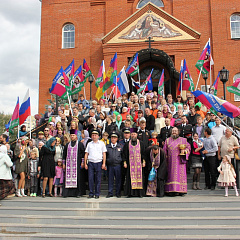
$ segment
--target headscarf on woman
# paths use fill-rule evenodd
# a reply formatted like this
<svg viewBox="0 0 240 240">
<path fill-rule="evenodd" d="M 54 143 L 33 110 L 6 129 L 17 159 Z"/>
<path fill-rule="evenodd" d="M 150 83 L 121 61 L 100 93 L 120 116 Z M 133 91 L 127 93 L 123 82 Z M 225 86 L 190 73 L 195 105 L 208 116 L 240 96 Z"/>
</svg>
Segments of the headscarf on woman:
<svg viewBox="0 0 240 240">
<path fill-rule="evenodd" d="M 119 131 L 122 123 L 122 118 L 121 114 L 118 113 L 118 115 L 116 115 L 116 124 Z M 119 122 L 117 119 L 119 114 L 120 118 Z"/>
<path fill-rule="evenodd" d="M 84 147 L 86 147 L 87 141 L 92 138 L 89 137 L 89 132 L 86 130 L 84 130 L 84 137 L 83 141 L 84 139 L 83 143 Z"/>
<path fill-rule="evenodd" d="M 55 145 L 53 146 L 50 145 L 55 141 L 57 140 L 55 139 L 57 138 L 53 137 L 51 138 L 46 142 L 44 146 L 51 151 L 55 152 Z"/>
</svg>

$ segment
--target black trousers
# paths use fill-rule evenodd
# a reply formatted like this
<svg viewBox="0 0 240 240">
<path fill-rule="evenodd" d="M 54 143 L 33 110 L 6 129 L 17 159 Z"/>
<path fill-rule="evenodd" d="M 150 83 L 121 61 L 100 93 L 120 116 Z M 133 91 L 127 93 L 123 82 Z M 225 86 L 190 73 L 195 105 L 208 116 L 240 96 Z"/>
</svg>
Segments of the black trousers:
<svg viewBox="0 0 240 240">
<path fill-rule="evenodd" d="M 211 187 L 215 187 L 216 185 L 216 156 L 209 156 L 204 159 L 204 163 L 205 177 L 205 181 L 206 187 L 210 188 Z"/>
</svg>

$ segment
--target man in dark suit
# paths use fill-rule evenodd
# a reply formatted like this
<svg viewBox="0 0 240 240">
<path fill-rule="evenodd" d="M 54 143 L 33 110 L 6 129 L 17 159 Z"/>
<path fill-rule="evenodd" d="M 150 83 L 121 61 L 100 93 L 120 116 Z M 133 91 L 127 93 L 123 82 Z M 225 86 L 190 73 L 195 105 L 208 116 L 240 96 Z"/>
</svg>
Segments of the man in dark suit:
<svg viewBox="0 0 240 240">
<path fill-rule="evenodd" d="M 165 124 L 166 126 L 162 128 L 161 129 L 160 133 L 157 138 L 159 143 L 160 143 L 160 147 L 163 147 L 165 141 L 169 136 L 170 138 L 171 133 L 171 129 L 174 127 L 170 126 L 170 119 L 168 118 L 165 119 Z"/>
<path fill-rule="evenodd" d="M 145 150 L 148 146 L 149 148 L 150 143 L 149 139 L 151 138 L 150 133 L 146 128 L 146 122 L 144 119 L 140 121 L 140 128 L 137 132 L 138 136 L 137 137 L 141 142 L 142 140 Z"/>
<path fill-rule="evenodd" d="M 192 126 L 191 124 L 187 124 L 187 118 L 185 115 L 181 117 L 182 123 L 178 126 L 179 132 L 179 136 L 182 137 L 187 138 L 187 141 L 190 142 L 192 138 Z"/>
<path fill-rule="evenodd" d="M 126 127 L 125 128 L 124 127 L 122 131 L 123 133 L 123 140 L 122 138 L 119 142 L 120 145 L 122 145 L 122 148 L 125 144 L 125 143 L 129 141 L 130 139 L 130 128 Z"/>
<path fill-rule="evenodd" d="M 152 114 L 151 116 L 151 112 L 149 108 L 145 108 L 145 114 L 146 124 L 146 128 L 150 133 L 154 131 L 155 122 L 155 118 Z"/>
<path fill-rule="evenodd" d="M 123 134 L 123 140 L 122 138 L 119 142 L 119 145 L 123 148 L 125 144 L 129 142 L 130 140 L 130 128 L 126 127 L 122 130 Z M 125 189 L 124 188 L 125 181 L 126 177 L 126 168 L 122 167 L 124 166 L 122 164 L 121 175 L 121 190 Z"/>
</svg>

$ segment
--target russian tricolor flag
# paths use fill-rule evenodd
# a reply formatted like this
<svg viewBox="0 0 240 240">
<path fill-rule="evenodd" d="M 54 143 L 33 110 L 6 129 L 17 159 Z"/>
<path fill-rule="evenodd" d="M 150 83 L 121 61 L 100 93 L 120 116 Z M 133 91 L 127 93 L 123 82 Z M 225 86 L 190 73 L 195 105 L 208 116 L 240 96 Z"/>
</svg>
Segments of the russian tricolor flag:
<svg viewBox="0 0 240 240">
<path fill-rule="evenodd" d="M 154 69 L 152 69 L 151 72 L 146 81 L 147 81 L 147 85 L 144 91 L 152 91 L 153 90 L 152 77 L 152 73 Z"/>
<path fill-rule="evenodd" d="M 117 98 L 129 92 L 130 92 L 130 90 L 127 77 L 125 70 L 125 68 L 124 66 L 120 72 L 117 77 L 116 76 L 113 83 L 115 86 L 113 91 Z M 117 82 L 116 84 L 116 80 L 117 78 Z"/>
<path fill-rule="evenodd" d="M 29 90 L 30 89 L 28 89 L 23 101 L 23 102 L 19 110 L 19 123 L 20 125 L 23 124 L 27 117 L 31 115 L 30 101 Z"/>
</svg>

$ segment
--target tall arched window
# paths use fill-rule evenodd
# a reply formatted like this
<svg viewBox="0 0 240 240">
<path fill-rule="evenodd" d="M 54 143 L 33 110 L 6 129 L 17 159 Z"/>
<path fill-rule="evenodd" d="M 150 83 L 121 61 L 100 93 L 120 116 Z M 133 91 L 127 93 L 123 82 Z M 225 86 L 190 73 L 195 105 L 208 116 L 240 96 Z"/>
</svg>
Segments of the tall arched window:
<svg viewBox="0 0 240 240">
<path fill-rule="evenodd" d="M 162 1 L 160 0 L 140 0 L 137 6 L 137 9 L 139 9 L 146 5 L 146 4 L 150 2 L 159 7 L 164 7 L 164 5 Z"/>
<path fill-rule="evenodd" d="M 62 30 L 62 48 L 74 48 L 75 46 L 75 28 L 73 24 L 68 24 L 64 25 L 64 26 Z"/>
<path fill-rule="evenodd" d="M 234 83 L 239 77 L 240 79 L 240 73 L 238 73 L 234 76 L 233 81 Z M 234 101 L 240 101 L 240 96 L 239 96 L 235 94 L 234 95 Z"/>
<path fill-rule="evenodd" d="M 237 14 L 233 14 L 230 18 L 231 28 L 231 38 L 233 39 L 240 38 L 240 13 L 235 13 Z"/>
</svg>

